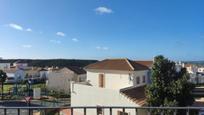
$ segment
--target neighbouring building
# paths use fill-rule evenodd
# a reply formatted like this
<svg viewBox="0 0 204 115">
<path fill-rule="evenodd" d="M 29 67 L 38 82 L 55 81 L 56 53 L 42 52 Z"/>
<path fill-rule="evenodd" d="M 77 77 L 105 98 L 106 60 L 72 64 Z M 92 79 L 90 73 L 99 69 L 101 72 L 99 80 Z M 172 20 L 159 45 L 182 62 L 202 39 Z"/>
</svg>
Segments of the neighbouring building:
<svg viewBox="0 0 204 115">
<path fill-rule="evenodd" d="M 198 72 L 198 67 L 196 65 L 192 64 L 184 64 L 185 69 L 186 67 L 187 72 L 191 74 L 196 74 L 194 73 Z"/>
<path fill-rule="evenodd" d="M 15 67 L 20 68 L 24 68 L 28 67 L 28 63 L 26 61 L 22 60 L 19 60 L 13 63 L 14 68 Z"/>
<path fill-rule="evenodd" d="M 10 63 L 0 63 L 0 70 L 6 69 L 10 68 Z"/>
<path fill-rule="evenodd" d="M 7 83 L 13 83 L 18 82 L 24 80 L 25 76 L 25 73 L 23 69 L 17 68 L 8 68 L 3 70 L 7 75 L 8 76 L 6 82 Z"/>
<path fill-rule="evenodd" d="M 178 70 L 179 67 L 179 69 L 183 67 L 186 68 L 187 72 L 189 73 L 190 77 L 189 81 L 192 83 L 196 84 L 200 84 L 204 83 L 204 67 L 193 64 L 186 64 L 181 62 L 177 62 L 176 65 Z"/>
<path fill-rule="evenodd" d="M 136 60 L 135 62 L 140 64 L 146 66 L 151 69 L 153 65 L 153 61 L 149 60 L 144 61 Z"/>
<path fill-rule="evenodd" d="M 198 67 L 198 72 L 203 73 L 204 73 L 204 67 Z"/>
<path fill-rule="evenodd" d="M 40 78 L 43 79 L 48 79 L 48 73 L 51 71 L 46 70 L 48 69 L 43 68 L 39 70 Z"/>
<path fill-rule="evenodd" d="M 145 85 L 148 84 L 149 74 L 150 70 L 150 66 L 146 66 L 143 64 L 137 62 L 139 61 L 134 61 L 127 59 L 107 59 L 102 61 L 91 64 L 85 67 L 85 69 L 87 72 L 87 79 L 86 83 L 82 82 L 75 82 L 71 84 L 71 106 L 135 106 L 133 107 L 138 106 L 138 107 L 146 105 L 145 89 Z M 114 109 L 112 114 L 115 115 L 123 115 L 121 114 L 135 115 L 135 111 L 133 110 L 128 110 L 124 113 L 119 109 Z M 103 115 L 109 115 L 110 110 L 102 110 L 99 112 Z M 87 114 L 90 115 L 96 115 L 96 111 L 94 110 L 87 110 Z M 138 110 L 139 114 L 145 114 L 145 110 Z M 75 110 L 75 112 L 84 114 L 83 113 L 83 111 L 79 110 Z"/>
<path fill-rule="evenodd" d="M 86 71 L 79 67 L 64 67 L 66 68 L 59 69 L 55 69 L 48 73 L 47 89 L 48 88 L 50 90 L 58 91 L 59 92 L 63 92 L 67 94 L 70 94 L 70 83 L 71 81 L 82 82 L 86 80 Z"/>
</svg>

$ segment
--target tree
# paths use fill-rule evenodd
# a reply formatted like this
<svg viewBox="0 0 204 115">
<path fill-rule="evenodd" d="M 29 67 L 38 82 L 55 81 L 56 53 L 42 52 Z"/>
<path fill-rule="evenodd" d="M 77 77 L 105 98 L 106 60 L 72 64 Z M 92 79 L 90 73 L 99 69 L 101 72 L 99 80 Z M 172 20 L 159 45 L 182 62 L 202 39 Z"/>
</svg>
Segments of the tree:
<svg viewBox="0 0 204 115">
<path fill-rule="evenodd" d="M 1 94 L 2 98 L 1 98 L 3 101 L 3 89 L 4 83 L 6 80 L 7 76 L 5 72 L 1 70 L 0 71 L 0 82 L 2 86 L 2 93 Z"/>
<path fill-rule="evenodd" d="M 157 56 L 156 58 L 155 56 L 154 62 L 151 73 L 152 73 L 151 80 L 151 84 L 146 87 L 146 93 L 148 106 L 158 106 L 156 107 L 165 106 L 188 106 L 193 104 L 194 100 L 194 99 L 191 93 L 192 89 L 194 88 L 192 84 L 188 82 L 189 76 L 185 68 L 181 68 L 179 72 L 178 69 L 177 70 L 175 63 L 162 56 Z M 169 114 L 173 111 L 165 111 L 166 114 Z M 152 111 L 156 114 L 160 112 L 161 111 Z"/>
</svg>

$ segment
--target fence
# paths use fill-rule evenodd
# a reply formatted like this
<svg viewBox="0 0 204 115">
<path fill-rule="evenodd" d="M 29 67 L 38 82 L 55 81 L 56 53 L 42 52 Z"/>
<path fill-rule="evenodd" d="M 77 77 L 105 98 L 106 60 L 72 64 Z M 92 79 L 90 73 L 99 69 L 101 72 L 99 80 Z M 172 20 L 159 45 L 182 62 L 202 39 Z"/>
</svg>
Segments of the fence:
<svg viewBox="0 0 204 115">
<path fill-rule="evenodd" d="M 67 109 L 69 110 L 69 114 L 72 115 L 74 115 L 74 111 L 75 109 L 79 109 L 83 110 L 83 114 L 86 115 L 88 115 L 87 110 L 89 109 L 94 110 L 96 111 L 96 115 L 102 115 L 101 110 L 105 109 L 108 110 L 109 110 L 109 115 L 113 115 L 112 111 L 115 109 L 120 109 L 122 110 L 120 114 L 119 112 L 119 115 L 127 115 L 126 111 L 127 109 L 130 110 L 130 109 L 135 111 L 135 114 L 133 115 L 140 115 L 138 112 L 138 110 L 145 110 L 148 112 L 145 114 L 150 115 L 151 115 L 154 110 L 160 111 L 160 115 L 165 115 L 165 111 L 169 110 L 171 111 L 173 115 L 177 115 L 179 110 L 183 110 L 184 111 L 186 115 L 193 115 L 189 113 L 191 112 L 189 111 L 197 111 L 196 115 L 198 112 L 204 110 L 204 107 L 131 107 L 113 106 L 78 106 L 76 107 L 0 107 L 1 113 L 1 115 L 11 115 L 11 111 L 9 114 L 8 112 L 9 110 L 13 110 L 13 112 L 12 113 L 16 115 L 33 115 L 34 111 L 36 112 L 36 111 L 40 112 L 40 115 L 49 115 L 48 112 L 48 110 L 55 110 L 56 114 L 60 115 L 60 110 Z"/>
</svg>

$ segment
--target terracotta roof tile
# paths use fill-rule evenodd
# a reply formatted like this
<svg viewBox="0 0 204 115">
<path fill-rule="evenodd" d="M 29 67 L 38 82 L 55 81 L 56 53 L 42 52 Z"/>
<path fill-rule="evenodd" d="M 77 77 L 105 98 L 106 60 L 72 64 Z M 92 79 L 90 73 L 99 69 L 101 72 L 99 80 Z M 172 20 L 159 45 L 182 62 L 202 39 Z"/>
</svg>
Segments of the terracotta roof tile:
<svg viewBox="0 0 204 115">
<path fill-rule="evenodd" d="M 123 94 L 129 99 L 135 103 L 141 106 L 144 106 L 146 103 L 145 88 L 145 86 L 138 86 L 140 87 L 136 87 L 128 89 L 122 89 L 119 91 Z"/>
<path fill-rule="evenodd" d="M 114 70 L 129 71 L 142 70 L 146 70 L 149 68 L 145 66 L 135 62 L 128 59 L 105 59 L 107 60 L 100 61 L 93 64 L 91 64 L 85 67 L 85 69 L 92 69 L 107 70 Z"/>
<path fill-rule="evenodd" d="M 151 68 L 153 64 L 153 61 L 135 61 L 135 62 L 148 67 Z"/>
</svg>

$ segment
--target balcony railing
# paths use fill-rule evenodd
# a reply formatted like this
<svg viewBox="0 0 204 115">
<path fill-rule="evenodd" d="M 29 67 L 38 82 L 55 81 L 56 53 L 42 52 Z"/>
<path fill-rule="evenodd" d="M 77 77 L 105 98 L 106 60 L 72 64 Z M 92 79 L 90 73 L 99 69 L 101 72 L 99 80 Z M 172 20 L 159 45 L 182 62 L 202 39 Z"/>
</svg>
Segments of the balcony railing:
<svg viewBox="0 0 204 115">
<path fill-rule="evenodd" d="M 149 115 L 155 115 L 151 112 L 155 110 L 160 111 L 160 115 L 165 115 L 165 113 L 164 112 L 168 110 L 169 112 L 169 109 L 172 113 L 172 115 L 177 115 L 179 110 L 183 110 L 184 114 L 189 115 L 193 115 L 189 113 L 191 112 L 189 111 L 196 111 L 197 113 L 196 115 L 198 114 L 199 111 L 203 111 L 204 109 L 204 107 L 135 107 L 111 106 L 74 106 L 72 107 L 0 107 L 0 115 L 33 115 L 34 111 L 36 111 L 40 112 L 40 115 L 48 115 L 50 114 L 46 112 L 49 110 L 55 110 L 56 114 L 54 115 L 60 115 L 60 110 L 62 110 L 66 109 L 70 111 L 68 115 L 75 115 L 74 113 L 75 109 L 80 110 L 78 109 L 82 110 L 84 115 L 89 115 L 87 112 L 87 110 L 94 110 L 96 113 L 96 115 L 101 115 L 100 111 L 105 109 L 108 110 L 109 110 L 109 114 L 106 115 L 114 115 L 113 112 L 113 110 L 120 109 L 122 113 L 122 115 L 128 115 L 124 113 L 127 111 L 125 110 L 135 110 L 134 115 L 140 115 L 138 112 L 138 110 L 146 110 L 146 114 Z M 11 110 L 14 112 L 7 112 Z M 132 115 L 131 113 L 130 115 Z M 203 115 L 202 113 L 201 115 Z M 12 113 L 14 114 L 11 114 Z"/>
</svg>

